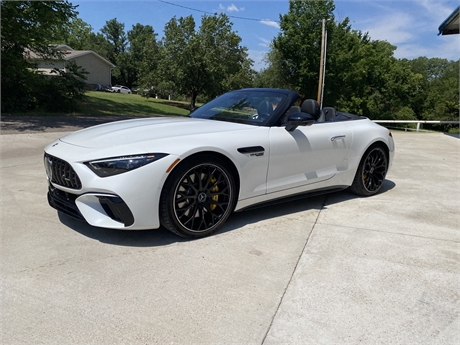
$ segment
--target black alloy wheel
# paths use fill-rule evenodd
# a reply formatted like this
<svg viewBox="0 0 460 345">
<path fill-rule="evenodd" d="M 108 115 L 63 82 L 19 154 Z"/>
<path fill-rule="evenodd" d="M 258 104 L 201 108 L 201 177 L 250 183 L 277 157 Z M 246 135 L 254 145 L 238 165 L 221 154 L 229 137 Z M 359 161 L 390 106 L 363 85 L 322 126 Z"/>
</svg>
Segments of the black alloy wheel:
<svg viewBox="0 0 460 345">
<path fill-rule="evenodd" d="M 214 157 L 210 156 L 205 159 L 194 158 L 174 169 L 164 186 L 160 202 L 160 212 L 162 224 L 171 231 L 183 237 L 203 237 L 214 233 L 226 220 L 235 207 L 236 200 L 234 179 L 225 163 Z"/>
<path fill-rule="evenodd" d="M 355 194 L 367 196 L 373 195 L 379 192 L 383 185 L 388 169 L 388 161 L 387 156 L 384 150 L 381 146 L 373 146 L 364 155 L 361 161 L 352 185 L 350 188 Z"/>
</svg>

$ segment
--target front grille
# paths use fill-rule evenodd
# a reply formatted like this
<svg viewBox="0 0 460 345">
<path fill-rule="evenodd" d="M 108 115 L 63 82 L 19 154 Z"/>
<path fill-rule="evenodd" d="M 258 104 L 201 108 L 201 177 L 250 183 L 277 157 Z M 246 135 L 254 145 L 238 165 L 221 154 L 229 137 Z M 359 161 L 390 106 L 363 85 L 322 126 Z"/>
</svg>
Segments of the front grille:
<svg viewBox="0 0 460 345">
<path fill-rule="evenodd" d="M 48 168 L 50 168 L 52 173 L 51 180 L 54 183 L 58 185 L 72 189 L 81 189 L 82 187 L 81 182 L 78 176 L 69 163 L 63 160 L 53 156 L 45 154 L 45 164 L 48 164 Z"/>
</svg>

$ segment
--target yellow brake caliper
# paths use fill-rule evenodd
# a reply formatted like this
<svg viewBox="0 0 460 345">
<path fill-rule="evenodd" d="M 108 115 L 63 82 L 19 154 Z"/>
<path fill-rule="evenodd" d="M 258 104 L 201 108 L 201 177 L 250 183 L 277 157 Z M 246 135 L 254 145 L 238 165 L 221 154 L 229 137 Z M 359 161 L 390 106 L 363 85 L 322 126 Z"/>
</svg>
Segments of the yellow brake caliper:
<svg viewBox="0 0 460 345">
<path fill-rule="evenodd" d="M 218 186 L 217 185 L 211 189 L 211 192 L 218 192 L 219 190 Z M 214 202 L 218 202 L 218 195 L 214 195 L 216 196 L 212 196 L 211 198 Z M 216 204 L 212 204 L 211 202 L 210 207 L 211 211 L 213 211 L 217 206 Z M 215 177 L 213 176 L 211 176 L 211 183 L 215 183 L 217 181 Z"/>
</svg>

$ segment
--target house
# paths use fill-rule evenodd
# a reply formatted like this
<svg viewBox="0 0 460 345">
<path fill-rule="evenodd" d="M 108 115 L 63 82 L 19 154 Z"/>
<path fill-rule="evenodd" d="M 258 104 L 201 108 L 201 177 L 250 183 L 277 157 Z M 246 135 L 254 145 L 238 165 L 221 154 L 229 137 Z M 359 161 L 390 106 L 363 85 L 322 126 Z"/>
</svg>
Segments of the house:
<svg viewBox="0 0 460 345">
<path fill-rule="evenodd" d="M 29 52 L 28 59 L 32 62 L 36 63 L 38 71 L 45 75 L 57 75 L 51 71 L 56 68 L 65 70 L 65 61 L 75 61 L 75 63 L 85 69 L 88 73 L 86 83 L 90 84 L 111 85 L 112 69 L 116 67 L 116 66 L 95 52 L 88 50 L 75 50 L 66 45 L 57 45 L 55 49 L 63 51 L 65 53 L 64 60 L 45 60 L 33 52 Z"/>
<path fill-rule="evenodd" d="M 439 31 L 438 35 L 442 35 L 459 34 L 460 14 L 460 6 L 452 12 L 452 13 L 439 27 L 438 29 Z"/>
</svg>

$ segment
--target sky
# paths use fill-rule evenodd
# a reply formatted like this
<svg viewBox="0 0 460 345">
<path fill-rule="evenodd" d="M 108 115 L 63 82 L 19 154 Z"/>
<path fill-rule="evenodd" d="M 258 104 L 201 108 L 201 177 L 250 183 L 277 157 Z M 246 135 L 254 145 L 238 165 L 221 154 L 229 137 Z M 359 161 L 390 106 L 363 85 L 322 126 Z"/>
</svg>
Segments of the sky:
<svg viewBox="0 0 460 345">
<path fill-rule="evenodd" d="M 106 22 L 114 18 L 125 25 L 125 32 L 129 31 L 134 24 L 151 25 L 161 39 L 165 25 L 174 15 L 178 18 L 193 15 L 198 28 L 203 12 L 224 13 L 230 16 L 234 29 L 242 39 L 241 45 L 246 46 L 250 57 L 254 62 L 254 69 L 259 70 L 266 66 L 263 60 L 265 55 L 269 50 L 269 44 L 280 32 L 279 25 L 280 15 L 287 13 L 289 8 L 289 0 L 251 0 L 247 1 L 203 0 L 142 0 L 69 0 L 74 5 L 78 5 L 79 18 L 91 25 L 95 33 L 99 32 Z M 335 20 L 341 21 L 349 17 L 352 29 L 368 32 L 372 40 L 385 40 L 397 47 L 394 54 L 396 58 L 414 59 L 420 56 L 444 58 L 450 60 L 460 59 L 460 35 L 438 36 L 438 28 L 443 22 L 459 5 L 458 0 L 335 0 Z"/>
</svg>

